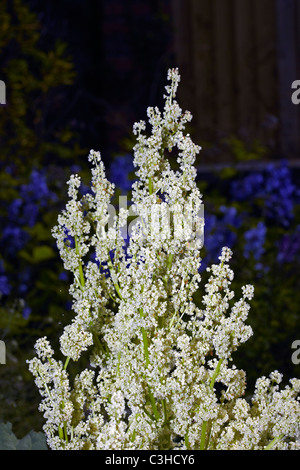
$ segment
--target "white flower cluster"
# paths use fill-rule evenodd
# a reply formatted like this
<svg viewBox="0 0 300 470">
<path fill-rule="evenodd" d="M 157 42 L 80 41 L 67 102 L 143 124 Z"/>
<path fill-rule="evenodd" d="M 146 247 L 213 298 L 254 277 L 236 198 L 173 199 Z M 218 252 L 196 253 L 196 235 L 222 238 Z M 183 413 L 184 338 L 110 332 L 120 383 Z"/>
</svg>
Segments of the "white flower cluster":
<svg viewBox="0 0 300 470">
<path fill-rule="evenodd" d="M 134 161 L 139 179 L 133 186 L 132 200 L 138 217 L 127 247 L 122 236 L 122 227 L 126 224 L 128 212 L 123 208 L 108 229 L 109 206 L 114 188 L 107 180 L 99 152 L 90 151 L 89 159 L 92 165 L 92 193 L 78 199 L 80 180 L 75 174 L 69 180 L 69 201 L 53 231 L 65 268 L 75 275 L 69 291 L 73 298 L 73 318 L 63 331 L 60 341 L 64 362 L 57 360 L 47 338 L 41 338 L 36 345 L 37 357 L 28 362 L 42 396 L 41 410 L 46 420 L 45 429 L 50 449 L 136 449 L 157 450 L 170 449 L 300 449 L 300 380 L 292 379 L 290 385 L 280 390 L 281 375 L 275 371 L 270 378 L 259 378 L 251 403 L 244 398 L 246 384 L 244 371 L 237 369 L 232 362 L 232 353 L 253 334 L 246 322 L 253 293 L 253 286 L 243 286 L 241 297 L 235 301 L 230 286 L 234 276 L 229 264 L 232 252 L 224 247 L 218 263 L 209 269 L 210 276 L 204 288 L 201 306 L 195 304 L 194 295 L 199 288 L 201 279 L 199 274 L 201 239 L 197 234 L 203 229 L 203 221 L 198 213 L 202 202 L 196 183 L 195 157 L 200 150 L 184 132 L 185 125 L 191 118 L 191 114 L 182 112 L 175 98 L 180 77 L 176 68 L 167 74 L 171 84 L 167 86 L 163 114 L 156 108 L 148 108 L 150 133 L 145 135 L 146 125 L 143 121 L 134 125 L 137 138 Z M 166 208 L 172 215 L 168 236 L 163 236 L 159 228 L 159 217 L 153 208 Z M 188 235 L 179 221 L 179 214 L 188 214 L 190 221 Z M 177 170 L 173 169 L 166 155 L 177 150 Z M 151 224 L 144 221 L 153 213 Z"/>
</svg>

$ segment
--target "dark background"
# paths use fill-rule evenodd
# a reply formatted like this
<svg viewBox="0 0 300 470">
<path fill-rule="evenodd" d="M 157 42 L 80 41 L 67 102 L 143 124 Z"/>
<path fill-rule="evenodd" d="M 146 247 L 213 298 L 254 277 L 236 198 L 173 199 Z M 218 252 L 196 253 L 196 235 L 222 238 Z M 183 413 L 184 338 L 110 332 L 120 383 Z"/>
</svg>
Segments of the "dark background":
<svg viewBox="0 0 300 470">
<path fill-rule="evenodd" d="M 50 1 L 26 0 L 22 3 L 36 13 L 41 26 L 38 47 L 42 50 L 50 50 L 58 39 L 67 45 L 66 51 L 74 65 L 76 75 L 72 84 L 64 89 L 58 111 L 55 106 L 55 97 L 49 111 L 52 116 L 49 127 L 68 123 L 72 131 L 77 132 L 78 143 L 86 149 L 94 148 L 101 151 L 104 159 L 109 160 L 117 153 L 127 150 L 133 123 L 145 118 L 147 106 L 161 104 L 162 90 L 166 82 L 166 74 L 169 67 L 179 67 L 182 78 L 179 94 L 181 108 L 190 110 L 194 117 L 191 130 L 195 141 L 203 145 L 200 165 L 234 162 L 231 148 L 224 144 L 232 135 L 237 136 L 250 147 L 257 141 L 266 148 L 269 159 L 287 158 L 294 169 L 299 166 L 300 136 L 300 108 L 291 103 L 292 81 L 299 79 L 300 7 L 298 0 L 125 0 Z M 13 0 L 7 0 L 3 2 L 13 13 Z M 2 69 L 6 67 L 2 56 Z M 62 92 L 57 88 L 57 96 Z M 8 83 L 8 100 L 10 92 Z"/>
<path fill-rule="evenodd" d="M 123 150 L 122 140 L 130 135 L 133 123 L 137 120 L 144 119 L 147 106 L 159 104 L 166 79 L 167 69 L 175 64 L 173 44 L 173 29 L 170 0 L 129 0 L 45 1 L 33 1 L 27 2 L 37 14 L 43 26 L 41 40 L 44 47 L 54 42 L 58 38 L 68 44 L 68 51 L 73 59 L 77 75 L 72 89 L 68 91 L 68 98 L 63 119 L 72 119 L 72 123 L 80 136 L 80 142 L 83 147 L 99 150 L 105 160 L 109 160 L 115 153 Z"/>
</svg>

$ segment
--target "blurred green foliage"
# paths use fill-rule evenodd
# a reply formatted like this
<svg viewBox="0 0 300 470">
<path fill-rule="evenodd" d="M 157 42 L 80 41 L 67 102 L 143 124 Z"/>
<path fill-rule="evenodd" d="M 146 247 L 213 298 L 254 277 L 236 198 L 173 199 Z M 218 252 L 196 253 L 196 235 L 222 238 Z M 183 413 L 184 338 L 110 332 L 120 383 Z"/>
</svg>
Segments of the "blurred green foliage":
<svg viewBox="0 0 300 470">
<path fill-rule="evenodd" d="M 0 261 L 10 284 L 10 293 L 0 297 L 0 338 L 6 342 L 7 365 L 0 365 L 0 421 L 12 423 L 18 438 L 33 429 L 40 430 L 42 422 L 38 411 L 39 397 L 25 361 L 33 355 L 33 346 L 36 339 L 51 332 L 53 336 L 64 319 L 68 297 L 68 284 L 59 279 L 62 267 L 51 232 L 66 199 L 65 183 L 71 171 L 70 166 L 80 161 L 80 157 L 86 154 L 86 150 L 79 147 L 77 136 L 68 122 L 66 111 L 76 72 L 66 44 L 58 40 L 55 44 L 42 44 L 42 26 L 37 17 L 23 0 L 0 1 L 0 60 L 1 79 L 6 83 L 6 104 L 0 108 L 0 214 L 1 231 Z M 49 192 L 56 196 L 49 199 L 47 207 L 38 201 L 38 194 L 28 193 L 28 204 L 24 202 L 24 186 L 29 185 L 31 175 L 34 170 L 44 172 Z M 12 203 L 21 201 L 19 212 L 12 216 Z M 3 242 L 3 236 L 8 226 L 12 234 Z M 25 219 L 32 216 L 35 210 L 33 225 Z"/>
<path fill-rule="evenodd" d="M 67 44 L 58 41 L 47 50 L 42 49 L 39 44 L 41 33 L 41 26 L 36 16 L 22 0 L 5 1 L 0 2 L 0 50 L 1 78 L 6 84 L 7 104 L 1 111 L 0 127 L 1 163 L 14 161 L 18 166 L 18 173 L 28 172 L 28 167 L 36 165 L 48 165 L 52 159 L 57 162 L 59 158 L 74 158 L 83 151 L 77 147 L 76 137 L 63 120 L 65 103 L 65 87 L 74 83 L 75 71 L 71 58 L 67 54 Z"/>
</svg>

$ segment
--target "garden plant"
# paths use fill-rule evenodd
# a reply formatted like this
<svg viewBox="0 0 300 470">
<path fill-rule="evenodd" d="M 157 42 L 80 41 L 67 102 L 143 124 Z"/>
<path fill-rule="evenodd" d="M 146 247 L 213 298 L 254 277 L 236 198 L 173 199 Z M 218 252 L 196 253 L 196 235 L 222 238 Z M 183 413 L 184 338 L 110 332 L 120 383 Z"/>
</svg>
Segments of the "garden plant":
<svg viewBox="0 0 300 470">
<path fill-rule="evenodd" d="M 73 274 L 73 280 L 69 291 L 73 298 L 69 319 L 60 336 L 60 352 L 55 352 L 48 337 L 43 336 L 35 342 L 36 356 L 27 362 L 42 397 L 40 408 L 45 420 L 44 429 L 49 449 L 82 450 L 125 449 L 167 450 L 242 449 L 250 450 L 273 449 L 300 449 L 300 380 L 293 378 L 284 387 L 282 374 L 276 370 L 267 377 L 257 378 L 252 397 L 246 396 L 246 373 L 234 365 L 236 350 L 251 337 L 253 332 L 247 320 L 255 288 L 250 284 L 241 285 L 238 295 L 231 287 L 235 280 L 230 264 L 233 251 L 225 245 L 221 251 L 218 262 L 206 267 L 207 281 L 202 286 L 201 255 L 203 240 L 203 199 L 196 182 L 195 159 L 200 150 L 185 130 L 192 117 L 188 111 L 183 113 L 175 98 L 180 78 L 177 68 L 168 72 L 164 109 L 148 108 L 149 125 L 142 121 L 133 125 L 137 141 L 134 150 L 134 163 L 137 179 L 132 186 L 131 207 L 119 207 L 118 213 L 111 204 L 115 186 L 107 180 L 100 153 L 92 150 L 89 155 L 92 175 L 91 190 L 81 196 L 79 191 L 81 180 L 77 174 L 71 175 L 68 184 L 69 200 L 52 231 L 65 269 Z M 135 217 L 128 230 L 128 220 L 134 213 Z M 169 156 L 175 157 L 175 165 L 171 166 Z"/>
</svg>

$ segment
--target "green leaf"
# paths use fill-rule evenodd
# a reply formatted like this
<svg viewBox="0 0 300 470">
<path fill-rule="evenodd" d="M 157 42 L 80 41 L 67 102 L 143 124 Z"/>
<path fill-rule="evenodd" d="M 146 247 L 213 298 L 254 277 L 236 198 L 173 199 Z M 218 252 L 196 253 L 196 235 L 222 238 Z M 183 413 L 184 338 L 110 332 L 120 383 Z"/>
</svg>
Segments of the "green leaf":
<svg viewBox="0 0 300 470">
<path fill-rule="evenodd" d="M 48 450 L 45 435 L 41 432 L 37 432 L 31 431 L 19 441 L 13 432 L 11 423 L 0 423 L 0 450 Z"/>
<path fill-rule="evenodd" d="M 46 245 L 42 245 L 34 248 L 33 253 L 33 262 L 36 263 L 40 263 L 40 262 L 48 260 L 55 257 L 56 255 L 53 249 L 50 247 Z"/>
</svg>

